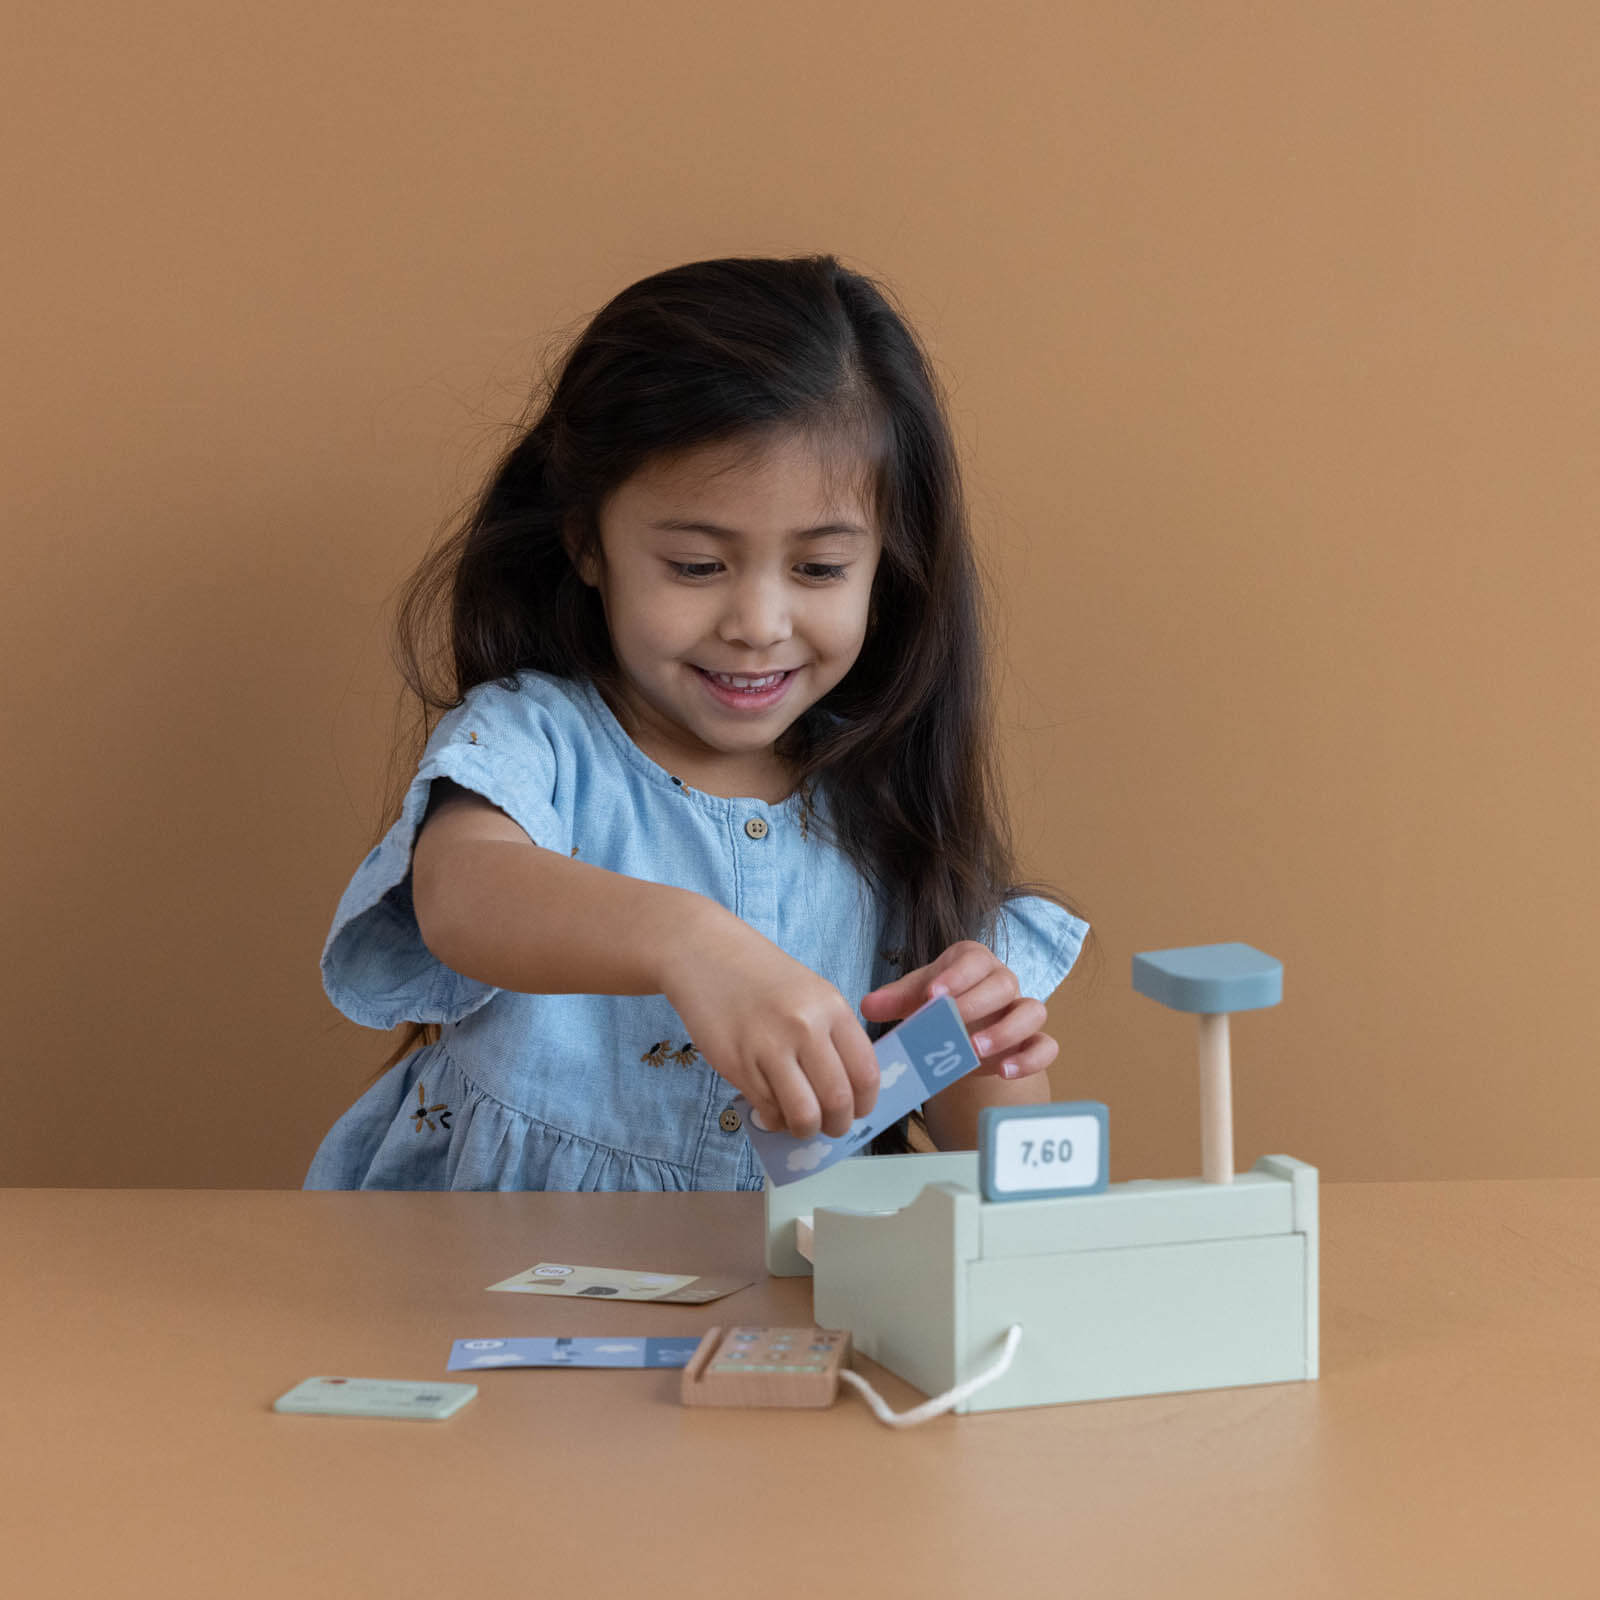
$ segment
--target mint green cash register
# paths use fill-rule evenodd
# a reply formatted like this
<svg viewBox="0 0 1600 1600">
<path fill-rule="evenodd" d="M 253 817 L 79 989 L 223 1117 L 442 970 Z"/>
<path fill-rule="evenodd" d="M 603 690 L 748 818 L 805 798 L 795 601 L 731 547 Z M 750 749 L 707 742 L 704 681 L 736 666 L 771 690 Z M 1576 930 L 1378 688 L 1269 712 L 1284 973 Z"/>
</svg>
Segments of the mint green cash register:
<svg viewBox="0 0 1600 1600">
<path fill-rule="evenodd" d="M 1107 1182 L 1106 1108 L 1091 1101 L 984 1111 L 978 1151 L 850 1158 L 798 1183 L 766 1187 L 766 1255 L 771 1274 L 813 1276 L 815 1323 L 849 1331 L 856 1349 L 931 1396 L 968 1386 L 1006 1350 L 997 1375 L 953 1406 L 963 1412 L 1311 1379 L 1318 1377 L 1318 1170 L 1288 1155 L 1262 1156 L 1247 1173 L 1233 1173 L 1228 1014 L 1278 1004 L 1282 994 L 1282 963 L 1247 945 L 1234 943 L 1158 951 L 1134 956 L 1135 991 L 1198 1017 L 1203 1159 L 1201 1178 Z"/>
</svg>

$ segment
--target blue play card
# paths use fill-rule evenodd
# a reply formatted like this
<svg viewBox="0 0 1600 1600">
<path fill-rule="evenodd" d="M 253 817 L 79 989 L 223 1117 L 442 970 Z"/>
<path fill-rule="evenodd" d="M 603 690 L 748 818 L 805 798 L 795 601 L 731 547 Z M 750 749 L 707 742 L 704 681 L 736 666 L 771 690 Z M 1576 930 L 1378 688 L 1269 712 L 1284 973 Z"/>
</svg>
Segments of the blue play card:
<svg viewBox="0 0 1600 1600">
<path fill-rule="evenodd" d="M 686 1366 L 700 1342 L 699 1335 L 675 1337 L 525 1337 L 455 1340 L 446 1370 L 481 1370 L 498 1367 L 679 1368 Z"/>
<path fill-rule="evenodd" d="M 980 1064 L 954 1001 L 947 995 L 930 1001 L 874 1043 L 881 1075 L 878 1099 L 870 1116 L 858 1120 L 836 1141 L 820 1134 L 804 1141 L 786 1132 L 771 1132 L 756 1126 L 744 1096 L 734 1099 L 757 1157 L 775 1187 L 804 1179 L 865 1148 L 873 1137 Z"/>
</svg>

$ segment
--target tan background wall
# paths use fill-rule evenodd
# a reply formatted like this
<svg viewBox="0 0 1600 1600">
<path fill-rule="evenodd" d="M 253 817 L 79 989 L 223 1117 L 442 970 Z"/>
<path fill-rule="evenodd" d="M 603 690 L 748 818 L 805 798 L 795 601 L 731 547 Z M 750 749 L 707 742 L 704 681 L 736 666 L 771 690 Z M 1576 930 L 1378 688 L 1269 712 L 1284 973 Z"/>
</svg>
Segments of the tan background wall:
<svg viewBox="0 0 1600 1600">
<path fill-rule="evenodd" d="M 107 5 L 27 4 L 4 52 L 4 584 L 0 881 L 6 978 L 0 1183 L 294 1186 L 321 1134 L 391 1043 L 332 1011 L 316 966 L 336 900 L 370 842 L 398 681 L 386 654 L 393 590 L 488 463 L 547 343 L 645 273 L 709 256 L 831 250 L 899 291 L 949 383 L 981 544 L 1006 606 L 1004 733 L 1026 867 L 1079 897 L 1104 946 L 1099 978 L 1073 978 L 1051 1001 L 1055 1093 L 1109 1102 L 1115 1178 L 1198 1171 L 1192 1024 L 1130 994 L 1134 950 L 1242 938 L 1285 960 L 1285 1004 L 1234 1024 L 1238 1159 L 1287 1150 L 1340 1179 L 1600 1174 L 1597 824 L 1600 13 L 1570 4 L 666 4 Z"/>
</svg>

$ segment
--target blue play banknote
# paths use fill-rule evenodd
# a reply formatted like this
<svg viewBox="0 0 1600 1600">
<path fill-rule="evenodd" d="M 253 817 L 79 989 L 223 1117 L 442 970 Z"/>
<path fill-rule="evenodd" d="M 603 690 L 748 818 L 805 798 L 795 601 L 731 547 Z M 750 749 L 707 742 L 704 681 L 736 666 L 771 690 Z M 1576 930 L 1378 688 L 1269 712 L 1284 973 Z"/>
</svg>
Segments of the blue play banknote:
<svg viewBox="0 0 1600 1600">
<path fill-rule="evenodd" d="M 786 1132 L 769 1132 L 756 1125 L 748 1101 L 741 1095 L 734 1100 L 759 1161 L 775 1187 L 802 1180 L 865 1148 L 873 1137 L 980 1064 L 955 1003 L 947 994 L 931 1000 L 874 1043 L 880 1070 L 879 1096 L 873 1111 L 836 1140 L 820 1134 L 804 1141 Z"/>
<path fill-rule="evenodd" d="M 455 1340 L 446 1370 L 485 1369 L 501 1367 L 681 1368 L 687 1364 L 701 1340 L 698 1335 L 665 1337 L 519 1337 Z"/>
</svg>

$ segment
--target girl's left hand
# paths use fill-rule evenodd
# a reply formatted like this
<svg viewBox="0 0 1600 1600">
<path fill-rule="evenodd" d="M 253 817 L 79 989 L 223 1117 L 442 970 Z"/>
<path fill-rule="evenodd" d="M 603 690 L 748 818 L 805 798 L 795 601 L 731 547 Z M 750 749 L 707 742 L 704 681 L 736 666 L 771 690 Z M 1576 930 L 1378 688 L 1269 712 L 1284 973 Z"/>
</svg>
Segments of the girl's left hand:
<svg viewBox="0 0 1600 1600">
<path fill-rule="evenodd" d="M 922 1007 L 942 989 L 956 1004 L 981 1065 L 973 1073 L 1020 1079 L 1045 1070 L 1060 1050 L 1054 1038 L 1037 1030 L 1048 1016 L 1043 1002 L 1022 996 L 1016 975 L 979 941 L 963 940 L 949 947 L 933 961 L 862 997 L 861 1014 L 869 1022 L 901 1020 Z"/>
</svg>

